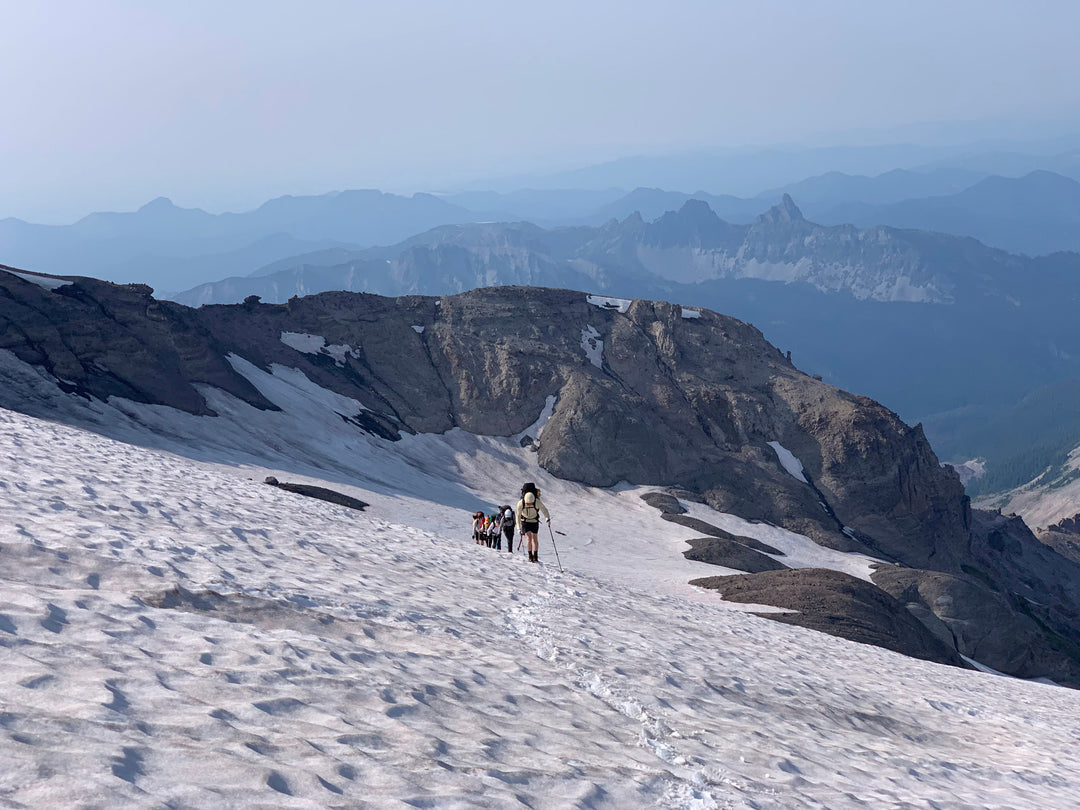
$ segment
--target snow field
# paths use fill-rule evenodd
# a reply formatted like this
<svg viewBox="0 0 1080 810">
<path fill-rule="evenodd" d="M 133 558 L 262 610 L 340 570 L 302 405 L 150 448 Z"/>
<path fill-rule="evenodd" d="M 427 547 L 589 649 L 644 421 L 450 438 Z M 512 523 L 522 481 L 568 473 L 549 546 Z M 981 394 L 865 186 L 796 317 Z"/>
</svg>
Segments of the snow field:
<svg viewBox="0 0 1080 810">
<path fill-rule="evenodd" d="M 213 419 L 120 402 L 87 404 L 85 416 L 117 435 L 159 443 L 185 455 L 127 444 L 0 409 L 0 656 L 1 802 L 33 806 L 404 807 L 774 808 L 883 806 L 1072 807 L 1080 785 L 1078 692 L 935 665 L 752 616 L 685 582 L 724 570 L 680 557 L 691 531 L 667 522 L 637 497 L 645 488 L 594 489 L 550 478 L 511 440 L 451 433 L 385 442 L 364 435 L 326 410 L 350 405 L 286 369 L 273 375 L 239 364 L 284 413 L 264 413 L 208 389 Z M 565 574 L 558 574 L 545 530 L 540 566 L 469 541 L 470 511 L 508 501 L 525 479 L 537 481 L 552 512 Z M 866 565 L 780 529 L 686 504 L 691 514 L 737 534 L 753 535 L 808 564 L 819 553 Z M 338 488 L 372 504 L 364 514 L 258 484 L 266 474 Z M 154 607 L 175 586 L 222 595 L 208 606 Z"/>
</svg>

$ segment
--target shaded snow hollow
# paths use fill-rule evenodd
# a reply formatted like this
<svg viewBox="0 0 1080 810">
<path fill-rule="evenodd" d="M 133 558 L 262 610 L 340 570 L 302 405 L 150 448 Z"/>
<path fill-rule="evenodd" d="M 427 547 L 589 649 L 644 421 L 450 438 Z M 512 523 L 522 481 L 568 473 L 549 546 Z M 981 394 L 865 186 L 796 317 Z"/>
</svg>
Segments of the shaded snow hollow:
<svg viewBox="0 0 1080 810">
<path fill-rule="evenodd" d="M 347 404 L 294 370 L 275 368 L 273 376 L 235 357 L 234 365 L 286 411 L 263 413 L 213 388 L 204 391 L 218 418 L 195 417 L 162 407 L 61 401 L 70 412 L 116 435 L 153 441 L 203 460 L 127 444 L 0 409 L 0 647 L 3 651 L 0 797 L 14 806 L 446 807 L 737 808 L 976 806 L 1071 808 L 1080 789 L 1080 692 L 933 664 L 757 618 L 685 583 L 718 569 L 680 557 L 691 531 L 661 520 L 632 487 L 589 488 L 548 477 L 514 440 L 452 432 L 389 443 L 314 414 Z M 557 573 L 549 536 L 542 537 L 541 566 L 469 542 L 468 514 L 506 501 L 526 477 L 543 487 L 566 572 Z M 691 505 L 691 514 L 738 533 L 755 532 L 799 563 L 829 552 L 794 534 Z M 372 504 L 364 514 L 259 484 L 265 475 L 328 486 Z M 51 383 L 36 373 L 6 378 L 42 397 Z M 221 595 L 211 600 L 161 596 L 177 586 Z"/>
<path fill-rule="evenodd" d="M 804 483 L 808 483 L 805 477 L 803 465 L 790 451 L 785 448 L 777 441 L 766 442 L 775 452 L 781 464 L 788 473 L 797 479 Z"/>
</svg>

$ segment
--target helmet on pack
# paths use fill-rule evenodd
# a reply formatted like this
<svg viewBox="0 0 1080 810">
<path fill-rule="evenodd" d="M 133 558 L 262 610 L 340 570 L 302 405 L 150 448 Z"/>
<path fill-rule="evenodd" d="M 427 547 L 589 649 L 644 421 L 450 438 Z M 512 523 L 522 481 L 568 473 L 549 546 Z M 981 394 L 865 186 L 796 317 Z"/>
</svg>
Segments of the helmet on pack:
<svg viewBox="0 0 1080 810">
<path fill-rule="evenodd" d="M 513 516 L 512 510 L 509 508 L 507 508 L 504 513 L 505 518 L 509 518 Z"/>
<path fill-rule="evenodd" d="M 536 497 L 533 492 L 526 492 L 523 499 L 525 504 L 531 504 L 535 503 Z"/>
</svg>

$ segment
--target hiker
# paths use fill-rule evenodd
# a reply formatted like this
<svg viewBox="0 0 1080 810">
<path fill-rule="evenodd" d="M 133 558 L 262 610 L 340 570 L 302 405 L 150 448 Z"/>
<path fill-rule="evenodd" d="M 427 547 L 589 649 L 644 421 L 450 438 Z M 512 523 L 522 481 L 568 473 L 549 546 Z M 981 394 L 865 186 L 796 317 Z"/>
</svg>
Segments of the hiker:
<svg viewBox="0 0 1080 810">
<path fill-rule="evenodd" d="M 489 521 L 489 546 L 497 550 L 501 550 L 502 527 L 502 513 L 498 512 L 490 516 Z"/>
<path fill-rule="evenodd" d="M 480 544 L 482 541 L 483 513 L 479 511 L 473 513 L 472 519 L 473 539 L 476 544 Z"/>
<path fill-rule="evenodd" d="M 507 542 L 507 549 L 508 553 L 513 553 L 513 544 L 516 523 L 513 510 L 507 505 L 500 507 L 500 512 L 502 515 L 502 527 L 503 533 Z"/>
<path fill-rule="evenodd" d="M 516 510 L 520 533 L 526 541 L 530 562 L 538 563 L 538 540 L 539 520 L 541 513 L 550 525 L 551 520 L 549 512 L 540 499 L 538 489 L 531 482 L 522 486 L 522 496 L 517 505 Z"/>
</svg>

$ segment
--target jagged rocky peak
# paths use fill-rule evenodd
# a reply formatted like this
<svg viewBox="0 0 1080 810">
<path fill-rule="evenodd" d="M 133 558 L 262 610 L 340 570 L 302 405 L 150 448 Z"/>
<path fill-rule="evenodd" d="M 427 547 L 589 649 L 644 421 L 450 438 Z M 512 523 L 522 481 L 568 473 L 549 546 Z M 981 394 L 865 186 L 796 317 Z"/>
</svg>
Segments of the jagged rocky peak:
<svg viewBox="0 0 1080 810">
<path fill-rule="evenodd" d="M 774 224 L 786 223 L 805 222 L 805 218 L 789 194 L 785 193 L 780 202 L 758 217 L 758 222 Z"/>
<path fill-rule="evenodd" d="M 689 199 L 676 211 L 669 211 L 647 226 L 643 236 L 643 243 L 656 247 L 687 247 L 707 249 L 717 249 L 734 248 L 743 236 L 745 228 L 731 225 L 720 218 L 704 200 Z"/>
<path fill-rule="evenodd" d="M 160 196 L 143 205 L 138 209 L 140 213 L 153 213 L 170 211 L 177 208 L 171 199 L 164 196 Z"/>
</svg>

